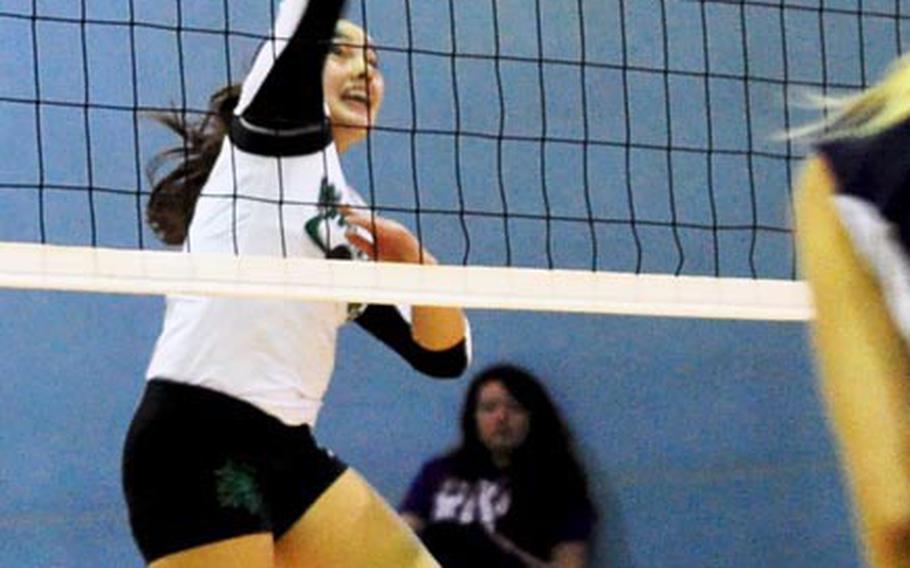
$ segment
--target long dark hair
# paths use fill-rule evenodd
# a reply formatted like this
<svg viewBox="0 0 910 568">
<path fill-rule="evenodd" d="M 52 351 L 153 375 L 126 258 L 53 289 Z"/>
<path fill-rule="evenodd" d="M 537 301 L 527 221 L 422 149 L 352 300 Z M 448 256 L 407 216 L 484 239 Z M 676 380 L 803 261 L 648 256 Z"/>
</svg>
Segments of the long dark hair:
<svg viewBox="0 0 910 568">
<path fill-rule="evenodd" d="M 220 89 L 211 96 L 208 111 L 200 120 L 188 121 L 183 113 L 175 111 L 153 115 L 153 119 L 167 127 L 181 138 L 182 143 L 159 153 L 148 163 L 147 172 L 152 183 L 152 189 L 146 210 L 147 221 L 160 240 L 167 244 L 178 245 L 184 242 L 201 191 L 213 167 L 229 127 L 233 112 L 239 102 L 240 84 L 235 84 Z M 162 177 L 156 180 L 160 170 L 174 160 L 177 164 Z"/>
<path fill-rule="evenodd" d="M 518 484 L 536 486 L 566 483 L 577 486 L 587 499 L 587 477 L 576 454 L 574 441 L 563 419 L 542 383 L 527 370 L 512 364 L 496 364 L 480 371 L 469 386 L 461 413 L 462 443 L 451 453 L 463 475 L 475 477 L 492 463 L 489 451 L 479 438 L 475 413 L 481 388 L 491 382 L 498 382 L 529 412 L 529 430 L 525 441 L 514 453 L 511 458 L 510 475 Z"/>
</svg>

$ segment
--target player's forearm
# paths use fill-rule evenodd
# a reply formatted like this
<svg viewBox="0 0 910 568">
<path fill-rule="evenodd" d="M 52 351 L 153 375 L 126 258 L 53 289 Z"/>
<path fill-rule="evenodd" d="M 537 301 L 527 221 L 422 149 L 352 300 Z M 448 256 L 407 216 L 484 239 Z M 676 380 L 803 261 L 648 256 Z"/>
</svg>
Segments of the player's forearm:
<svg viewBox="0 0 910 568">
<path fill-rule="evenodd" d="M 432 306 L 412 306 L 412 337 L 422 347 L 429 350 L 438 351 L 448 349 L 465 340 L 467 329 L 464 313 L 460 308 Z M 416 255 L 414 259 L 406 259 L 411 262 L 417 262 L 427 265 L 435 265 L 439 263 L 426 249 L 421 249 Z"/>
</svg>

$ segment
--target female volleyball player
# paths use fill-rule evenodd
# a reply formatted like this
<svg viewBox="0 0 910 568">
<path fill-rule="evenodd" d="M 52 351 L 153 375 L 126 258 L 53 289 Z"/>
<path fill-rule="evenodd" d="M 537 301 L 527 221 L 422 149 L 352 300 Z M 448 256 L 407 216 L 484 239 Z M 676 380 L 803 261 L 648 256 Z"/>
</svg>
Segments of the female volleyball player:
<svg viewBox="0 0 910 568">
<path fill-rule="evenodd" d="M 897 60 L 884 80 L 857 96 L 833 103 L 830 120 L 807 130 L 817 136 L 816 152 L 806 162 L 795 204 L 796 227 L 802 266 L 814 295 L 816 318 L 813 330 L 822 379 L 822 388 L 853 494 L 858 523 L 871 567 L 910 567 L 910 352 L 907 345 L 910 338 L 910 161 L 910 57 Z"/>
<path fill-rule="evenodd" d="M 124 455 L 124 483 L 134 537 L 146 560 L 155 568 L 400 567 L 437 565 L 410 530 L 360 476 L 315 443 L 311 433 L 332 370 L 337 327 L 350 318 L 397 351 L 416 368 L 436 377 L 461 375 L 470 357 L 466 324 L 461 310 L 448 308 L 371 306 L 364 308 L 324 303 L 171 296 L 148 372 L 149 381 L 127 437 Z M 399 262 L 436 262 L 411 233 L 397 223 L 363 213 L 359 197 L 346 185 L 336 153 L 365 138 L 382 100 L 383 84 L 375 53 L 360 27 L 338 20 L 343 0 L 286 0 L 281 4 L 272 40 L 266 42 L 241 88 L 229 88 L 213 96 L 214 115 L 193 126 L 173 117 L 167 122 L 184 137 L 184 145 L 164 155 L 179 158 L 176 168 L 156 184 L 147 213 L 152 226 L 167 243 L 179 243 L 193 252 L 344 258 L 366 256 Z"/>
<path fill-rule="evenodd" d="M 478 374 L 468 389 L 461 416 L 462 443 L 452 451 L 425 464 L 412 485 L 401 507 L 402 515 L 446 568 L 468 568 L 477 566 L 518 567 L 582 568 L 587 565 L 587 552 L 595 515 L 588 493 L 585 473 L 574 453 L 573 445 L 565 424 L 541 383 L 526 370 L 507 364 L 488 368 Z"/>
</svg>

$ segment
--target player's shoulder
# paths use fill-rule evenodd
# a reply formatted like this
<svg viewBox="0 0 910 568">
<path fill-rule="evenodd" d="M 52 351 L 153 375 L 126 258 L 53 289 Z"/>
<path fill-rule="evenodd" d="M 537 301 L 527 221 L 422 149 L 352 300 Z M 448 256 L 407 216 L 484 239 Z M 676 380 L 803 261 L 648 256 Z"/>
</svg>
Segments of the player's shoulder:
<svg viewBox="0 0 910 568">
<path fill-rule="evenodd" d="M 826 163 L 837 180 L 838 192 L 873 201 L 880 202 L 883 195 L 890 195 L 896 190 L 904 187 L 910 180 L 910 161 L 905 158 L 910 145 L 910 120 L 906 120 L 873 135 L 858 137 L 846 137 L 823 141 L 816 146 L 817 152 L 824 157 Z"/>
</svg>

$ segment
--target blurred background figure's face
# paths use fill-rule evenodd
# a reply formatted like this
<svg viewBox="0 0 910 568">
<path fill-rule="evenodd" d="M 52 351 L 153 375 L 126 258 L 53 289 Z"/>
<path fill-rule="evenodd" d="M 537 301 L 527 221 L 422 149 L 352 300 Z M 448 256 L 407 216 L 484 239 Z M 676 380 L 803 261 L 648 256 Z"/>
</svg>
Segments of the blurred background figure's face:
<svg viewBox="0 0 910 568">
<path fill-rule="evenodd" d="M 323 75 L 325 99 L 328 106 L 335 140 L 339 149 L 343 151 L 350 145 L 363 139 L 367 134 L 367 129 L 374 124 L 383 99 L 384 91 L 384 80 L 378 69 L 378 56 L 364 30 L 350 21 L 343 20 L 338 23 L 335 33 L 333 46 L 327 58 Z"/>
<path fill-rule="evenodd" d="M 500 381 L 493 380 L 480 387 L 475 412 L 478 436 L 481 442 L 490 450 L 497 465 L 505 465 L 513 452 L 522 445 L 527 437 L 530 425 L 530 417 L 528 412 L 509 392 Z"/>
</svg>

